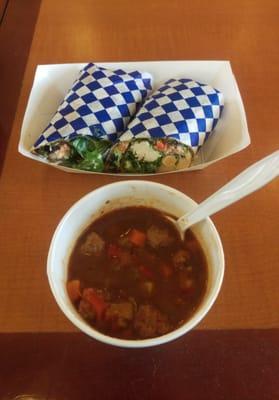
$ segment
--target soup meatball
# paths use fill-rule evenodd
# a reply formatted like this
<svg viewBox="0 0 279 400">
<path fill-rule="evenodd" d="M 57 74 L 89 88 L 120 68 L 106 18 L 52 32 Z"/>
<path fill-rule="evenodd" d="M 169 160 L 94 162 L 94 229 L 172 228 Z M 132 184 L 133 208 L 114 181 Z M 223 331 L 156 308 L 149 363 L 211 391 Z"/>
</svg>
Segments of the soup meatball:
<svg viewBox="0 0 279 400">
<path fill-rule="evenodd" d="M 156 209 L 143 207 L 127 207 L 112 211 L 95 220 L 77 241 L 70 258 L 67 287 L 69 296 L 80 315 L 95 329 L 109 336 L 134 340 L 145 339 L 163 335 L 177 328 L 191 317 L 201 302 L 207 286 L 207 267 L 205 257 L 199 244 L 192 232 L 188 230 L 183 241 L 172 223 Z"/>
</svg>

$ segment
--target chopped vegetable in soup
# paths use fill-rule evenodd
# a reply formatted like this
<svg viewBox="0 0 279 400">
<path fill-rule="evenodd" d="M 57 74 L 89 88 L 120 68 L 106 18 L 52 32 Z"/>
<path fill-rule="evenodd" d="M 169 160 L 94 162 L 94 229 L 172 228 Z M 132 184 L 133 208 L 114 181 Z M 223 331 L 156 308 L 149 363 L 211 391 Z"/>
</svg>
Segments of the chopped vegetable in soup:
<svg viewBox="0 0 279 400">
<path fill-rule="evenodd" d="M 78 240 L 70 258 L 67 288 L 69 296 L 77 310 L 84 319 L 97 330 L 109 336 L 133 340 L 150 338 L 163 335 L 177 328 L 190 318 L 201 302 L 206 289 L 207 279 L 207 267 L 205 257 L 197 240 L 190 230 L 186 232 L 184 241 L 181 240 L 175 226 L 157 210 L 145 207 L 125 207 L 106 214 L 94 221 Z"/>
</svg>

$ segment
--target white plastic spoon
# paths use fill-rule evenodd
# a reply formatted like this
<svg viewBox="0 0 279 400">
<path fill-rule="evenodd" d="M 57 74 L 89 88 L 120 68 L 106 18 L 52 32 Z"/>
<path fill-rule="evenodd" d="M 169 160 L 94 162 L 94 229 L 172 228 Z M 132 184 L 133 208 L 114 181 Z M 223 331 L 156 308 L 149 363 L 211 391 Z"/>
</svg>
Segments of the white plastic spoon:
<svg viewBox="0 0 279 400">
<path fill-rule="evenodd" d="M 181 235 L 183 237 L 186 230 L 191 226 L 199 222 L 217 212 L 246 196 L 264 186 L 279 175 L 279 150 L 275 151 L 275 152 L 259 161 L 249 167 L 220 189 L 201 203 L 192 211 L 184 215 L 177 220 L 170 218 L 173 221 Z"/>
</svg>

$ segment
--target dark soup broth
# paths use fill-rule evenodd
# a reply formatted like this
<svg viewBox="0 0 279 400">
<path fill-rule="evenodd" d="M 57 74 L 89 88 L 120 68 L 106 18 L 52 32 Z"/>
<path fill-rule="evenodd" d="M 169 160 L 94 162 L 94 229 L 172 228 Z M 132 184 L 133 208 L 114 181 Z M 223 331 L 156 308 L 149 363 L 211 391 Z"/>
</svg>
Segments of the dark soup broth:
<svg viewBox="0 0 279 400">
<path fill-rule="evenodd" d="M 134 340 L 145 339 L 160 336 L 177 328 L 190 318 L 200 304 L 206 291 L 207 279 L 207 264 L 202 249 L 191 230 L 186 231 L 184 242 L 181 240 L 175 226 L 158 210 L 145 207 L 127 207 L 112 211 L 95 220 L 78 239 L 70 258 L 67 287 L 69 296 L 80 315 L 97 330 L 109 336 Z"/>
</svg>

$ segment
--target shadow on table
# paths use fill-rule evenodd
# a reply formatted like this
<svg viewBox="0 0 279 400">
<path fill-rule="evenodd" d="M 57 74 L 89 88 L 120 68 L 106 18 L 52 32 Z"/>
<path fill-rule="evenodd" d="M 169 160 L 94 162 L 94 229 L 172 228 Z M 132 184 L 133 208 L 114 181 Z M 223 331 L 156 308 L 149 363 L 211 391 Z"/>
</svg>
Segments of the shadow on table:
<svg viewBox="0 0 279 400">
<path fill-rule="evenodd" d="M 0 174 L 2 169 L 7 146 L 11 132 L 23 79 L 24 73 L 33 36 L 34 29 L 40 6 L 41 0 L 30 0 L 26 1 L 20 0 L 7 0 L 3 2 L 3 6 L 0 10 L 1 15 L 0 38 L 0 77 L 1 85 L 0 108 Z"/>
<path fill-rule="evenodd" d="M 207 400 L 231 399 L 276 400 L 278 393 L 279 346 L 279 330 L 245 330 L 219 331 L 193 331 L 180 339 L 162 346 L 143 349 L 125 349 L 113 347 L 100 343 L 82 334 L 67 333 L 23 334 L 0 334 L 0 400 L 50 400 L 137 399 L 184 399 Z M 19 397 L 23 394 L 30 396 Z"/>
</svg>

